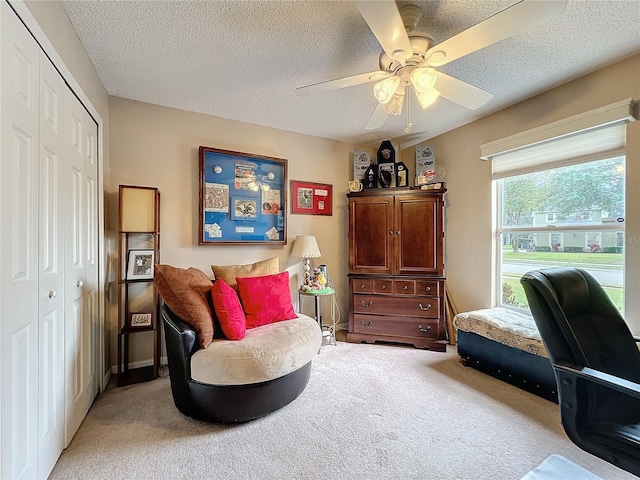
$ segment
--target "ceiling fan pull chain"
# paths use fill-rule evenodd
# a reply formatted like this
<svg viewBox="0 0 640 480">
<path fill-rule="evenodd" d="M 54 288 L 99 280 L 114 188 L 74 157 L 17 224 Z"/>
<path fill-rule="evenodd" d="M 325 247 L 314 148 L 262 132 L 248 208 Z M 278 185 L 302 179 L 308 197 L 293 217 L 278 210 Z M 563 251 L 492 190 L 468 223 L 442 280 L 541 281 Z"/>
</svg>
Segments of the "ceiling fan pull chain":
<svg viewBox="0 0 640 480">
<path fill-rule="evenodd" d="M 404 130 L 404 132 L 408 134 L 409 133 L 411 132 L 412 124 L 410 119 L 411 105 L 411 94 L 405 97 L 407 97 L 407 124 Z"/>
</svg>

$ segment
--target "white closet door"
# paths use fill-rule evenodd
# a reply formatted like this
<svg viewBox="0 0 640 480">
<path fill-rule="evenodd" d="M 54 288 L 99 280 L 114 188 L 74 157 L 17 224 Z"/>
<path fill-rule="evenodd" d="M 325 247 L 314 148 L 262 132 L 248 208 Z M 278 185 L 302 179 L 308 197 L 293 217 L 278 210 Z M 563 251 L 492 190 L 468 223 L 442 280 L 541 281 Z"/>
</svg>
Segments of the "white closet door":
<svg viewBox="0 0 640 480">
<path fill-rule="evenodd" d="M 99 314 L 98 257 L 98 203 L 97 126 L 5 0 L 0 0 L 0 97 L 2 112 L 0 121 L 0 478 L 47 478 L 62 450 L 71 440 L 97 394 L 96 361 Z"/>
<path fill-rule="evenodd" d="M 100 319 L 99 306 L 99 243 L 98 239 L 99 225 L 98 216 L 99 212 L 98 199 L 99 190 L 98 171 L 98 126 L 85 109 L 85 151 L 84 160 L 86 217 L 85 226 L 85 286 L 84 290 L 87 320 L 89 325 L 88 334 L 84 339 L 86 343 L 85 349 L 87 353 L 85 383 L 88 394 L 84 406 L 83 419 L 99 391 L 98 370 L 100 349 L 97 348 L 99 335 L 98 331 Z"/>
<path fill-rule="evenodd" d="M 85 416 L 96 394 L 96 381 L 93 343 L 98 319 L 97 236 L 97 153 L 96 136 L 97 128 L 79 101 L 69 92 L 69 115 L 70 135 L 68 139 L 68 161 L 65 174 L 65 227 L 66 339 L 65 347 L 66 363 L 66 445 L 70 442 Z"/>
<path fill-rule="evenodd" d="M 4 1 L 1 6 L 0 42 L 1 56 L 0 100 L 2 107 L 0 130 L 0 252 L 0 294 L 1 314 L 0 319 L 1 359 L 1 415 L 2 437 L 0 478 L 37 478 L 38 434 L 38 301 L 38 215 L 39 75 L 39 48 Z"/>
<path fill-rule="evenodd" d="M 62 201 L 64 192 L 63 177 L 65 166 L 66 133 L 63 122 L 67 87 L 60 75 L 41 51 L 40 74 L 40 158 L 38 170 L 39 180 L 39 233 L 38 237 L 39 251 L 39 387 L 38 432 L 39 443 L 38 478 L 47 478 L 65 445 L 64 364 L 64 238 Z"/>
</svg>

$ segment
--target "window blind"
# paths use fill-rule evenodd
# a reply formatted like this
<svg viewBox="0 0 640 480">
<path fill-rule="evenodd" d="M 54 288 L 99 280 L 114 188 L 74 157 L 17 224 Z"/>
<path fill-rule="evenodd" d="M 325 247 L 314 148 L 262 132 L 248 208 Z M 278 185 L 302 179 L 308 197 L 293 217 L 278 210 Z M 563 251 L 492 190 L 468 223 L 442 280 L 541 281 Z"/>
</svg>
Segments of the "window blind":
<svg viewBox="0 0 640 480">
<path fill-rule="evenodd" d="M 480 146 L 482 160 L 492 160 L 493 179 L 538 171 L 545 169 L 625 155 L 625 123 L 636 120 L 637 113 L 633 99 L 626 99 L 621 101 L 533 129 L 485 144 Z"/>
<path fill-rule="evenodd" d="M 574 134 L 561 137 L 493 156 L 492 161 L 492 173 L 494 179 L 538 171 L 546 169 L 625 155 L 625 125 L 621 123 L 604 127 L 592 129 Z"/>
</svg>

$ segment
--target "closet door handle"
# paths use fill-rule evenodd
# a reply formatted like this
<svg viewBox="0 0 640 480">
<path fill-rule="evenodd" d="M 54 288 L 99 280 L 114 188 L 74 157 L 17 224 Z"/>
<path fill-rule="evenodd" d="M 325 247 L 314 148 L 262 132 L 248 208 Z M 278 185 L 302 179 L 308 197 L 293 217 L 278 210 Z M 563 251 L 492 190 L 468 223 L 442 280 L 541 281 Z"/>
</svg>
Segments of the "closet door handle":
<svg viewBox="0 0 640 480">
<path fill-rule="evenodd" d="M 78 280 L 76 284 L 77 287 L 82 287 L 84 284 L 83 280 Z"/>
<path fill-rule="evenodd" d="M 48 293 L 48 297 L 51 299 L 57 297 L 57 291 L 53 290 L 50 290 Z"/>
<path fill-rule="evenodd" d="M 420 302 L 419 304 L 419 308 L 424 311 L 429 310 L 431 308 L 431 304 L 427 304 L 427 305 L 425 308 Z"/>
</svg>

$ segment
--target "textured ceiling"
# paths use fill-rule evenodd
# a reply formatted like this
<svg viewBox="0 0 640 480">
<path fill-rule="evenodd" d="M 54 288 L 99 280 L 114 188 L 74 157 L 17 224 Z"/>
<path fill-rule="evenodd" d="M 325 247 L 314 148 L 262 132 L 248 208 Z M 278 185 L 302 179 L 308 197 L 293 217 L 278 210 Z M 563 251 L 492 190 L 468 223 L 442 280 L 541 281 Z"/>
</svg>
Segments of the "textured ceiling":
<svg viewBox="0 0 640 480">
<path fill-rule="evenodd" d="M 296 87 L 377 70 L 381 48 L 352 1 L 165 1 L 75 0 L 62 3 L 100 77 L 110 95 L 357 144 L 377 146 L 384 138 L 405 145 L 428 139 L 619 60 L 640 52 L 640 0 L 569 0 L 565 12 L 556 19 L 447 64 L 438 69 L 494 94 L 492 101 L 474 112 L 442 98 L 424 111 L 412 101 L 412 134 L 405 135 L 406 104 L 402 116 L 389 116 L 383 128 L 368 132 L 363 129 L 376 106 L 372 83 L 307 97 L 297 97 Z M 417 29 L 432 34 L 437 44 L 518 2 L 511 0 L 438 0 L 401 2 L 420 5 L 424 15 Z"/>
</svg>

